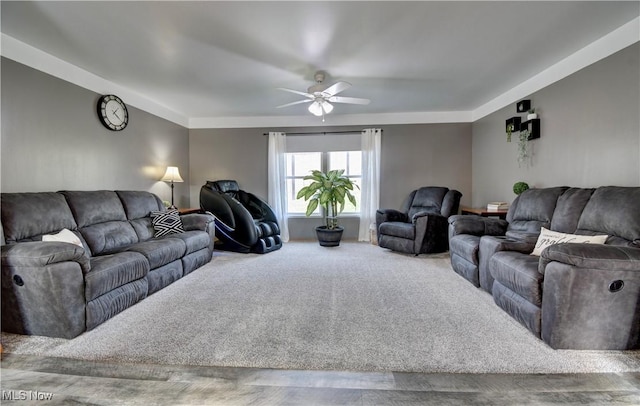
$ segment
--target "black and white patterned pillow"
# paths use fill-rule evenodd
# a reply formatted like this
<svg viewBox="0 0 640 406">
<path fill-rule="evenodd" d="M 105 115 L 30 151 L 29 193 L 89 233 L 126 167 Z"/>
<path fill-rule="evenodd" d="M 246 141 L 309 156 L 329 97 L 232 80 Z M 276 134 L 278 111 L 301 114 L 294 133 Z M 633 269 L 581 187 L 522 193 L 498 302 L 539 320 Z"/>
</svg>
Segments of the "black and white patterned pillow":
<svg viewBox="0 0 640 406">
<path fill-rule="evenodd" d="M 184 231 L 183 225 L 181 219 L 177 210 L 168 210 L 166 211 L 157 211 L 151 212 L 152 222 L 155 232 L 155 237 L 159 237 L 176 233 L 183 233 Z"/>
</svg>

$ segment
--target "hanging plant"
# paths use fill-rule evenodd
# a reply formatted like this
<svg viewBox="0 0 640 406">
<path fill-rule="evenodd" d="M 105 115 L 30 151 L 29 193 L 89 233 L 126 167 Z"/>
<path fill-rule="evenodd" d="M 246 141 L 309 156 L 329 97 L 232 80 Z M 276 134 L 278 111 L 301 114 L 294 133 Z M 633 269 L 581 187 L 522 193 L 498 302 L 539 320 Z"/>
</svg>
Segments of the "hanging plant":
<svg viewBox="0 0 640 406">
<path fill-rule="evenodd" d="M 509 123 L 506 128 L 507 136 L 507 142 L 511 142 L 511 137 L 513 130 L 514 132 L 515 127 L 513 123 Z"/>
<path fill-rule="evenodd" d="M 525 162 L 529 155 L 528 152 L 528 140 L 530 133 L 529 129 L 520 130 L 517 155 L 517 159 L 519 166 L 524 162 Z"/>
</svg>

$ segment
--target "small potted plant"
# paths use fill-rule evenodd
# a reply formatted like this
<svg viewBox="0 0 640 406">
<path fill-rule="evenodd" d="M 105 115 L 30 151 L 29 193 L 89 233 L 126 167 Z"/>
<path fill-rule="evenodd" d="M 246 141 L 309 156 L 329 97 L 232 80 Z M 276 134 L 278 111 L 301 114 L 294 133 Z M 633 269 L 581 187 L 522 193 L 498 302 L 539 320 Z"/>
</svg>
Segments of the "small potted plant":
<svg viewBox="0 0 640 406">
<path fill-rule="evenodd" d="M 517 181 L 513 186 L 513 192 L 517 195 L 519 195 L 525 191 L 529 189 L 529 185 L 525 182 L 521 181 Z"/>
<path fill-rule="evenodd" d="M 300 189 L 296 197 L 298 199 L 302 198 L 308 202 L 306 216 L 310 216 L 319 206 L 323 209 L 323 213 L 325 225 L 316 227 L 316 232 L 321 246 L 338 246 L 344 229 L 338 223 L 338 215 L 344 210 L 346 199 L 355 206 L 356 200 L 351 191 L 358 187 L 348 177 L 344 175 L 344 170 L 332 170 L 325 173 L 318 170 L 313 170 L 311 175 L 305 176 L 303 180 L 312 180 L 310 184 Z"/>
<path fill-rule="evenodd" d="M 527 120 L 529 120 L 536 119 L 537 117 L 537 113 L 536 113 L 534 108 L 532 108 L 528 110 Z"/>
</svg>

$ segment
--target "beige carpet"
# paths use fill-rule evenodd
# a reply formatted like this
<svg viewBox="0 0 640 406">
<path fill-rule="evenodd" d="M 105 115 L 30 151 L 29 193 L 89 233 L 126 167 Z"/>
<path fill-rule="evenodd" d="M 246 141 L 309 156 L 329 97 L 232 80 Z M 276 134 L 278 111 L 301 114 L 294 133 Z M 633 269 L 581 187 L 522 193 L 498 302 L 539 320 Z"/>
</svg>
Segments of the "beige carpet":
<svg viewBox="0 0 640 406">
<path fill-rule="evenodd" d="M 263 255 L 216 252 L 212 262 L 94 329 L 72 340 L 1 334 L 5 352 L 108 361 L 274 368 L 384 371 L 503 373 L 617 372 L 640 371 L 640 351 L 556 351 L 546 345 L 495 305 L 490 295 L 474 287 L 451 270 L 448 254 L 412 256 L 395 253 L 369 244 L 343 242 L 339 248 L 323 248 L 312 242 L 292 242 L 275 252 Z"/>
</svg>

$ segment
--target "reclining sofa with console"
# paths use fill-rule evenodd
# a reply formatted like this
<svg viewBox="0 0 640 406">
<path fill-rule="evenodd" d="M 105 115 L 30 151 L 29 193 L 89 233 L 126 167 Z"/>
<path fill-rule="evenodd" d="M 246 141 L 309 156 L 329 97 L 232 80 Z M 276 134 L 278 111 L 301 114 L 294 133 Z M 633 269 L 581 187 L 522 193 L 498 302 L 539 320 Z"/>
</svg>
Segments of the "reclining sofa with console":
<svg viewBox="0 0 640 406">
<path fill-rule="evenodd" d="M 574 349 L 615 350 L 640 348 L 640 187 L 623 187 L 607 186 L 594 189 L 559 187 L 527 190 L 516 198 L 509 209 L 505 220 L 475 216 L 457 215 L 449 218 L 449 237 L 451 261 L 454 271 L 492 295 L 496 304 L 554 349 Z M 599 237 L 604 244 L 593 244 Z M 571 242 L 583 239 L 587 242 Z"/>
<path fill-rule="evenodd" d="M 202 210 L 212 213 L 215 217 L 218 243 L 216 247 L 223 250 L 245 253 L 249 252 L 263 254 L 277 250 L 282 247 L 282 241 L 280 235 L 280 228 L 273 210 L 265 201 L 253 194 L 240 189 L 238 183 L 234 180 L 218 180 L 216 181 L 208 181 L 201 187 L 200 196 L 200 205 Z"/>
<path fill-rule="evenodd" d="M 10 333 L 70 338 L 92 329 L 110 318 L 210 261 L 212 257 L 214 232 L 213 216 L 206 214 L 191 214 L 178 217 L 177 212 L 167 212 L 159 198 L 151 193 L 140 191 L 64 191 L 32 193 L 2 193 L 1 201 L 2 244 L 1 248 L 2 330 Z"/>
</svg>

